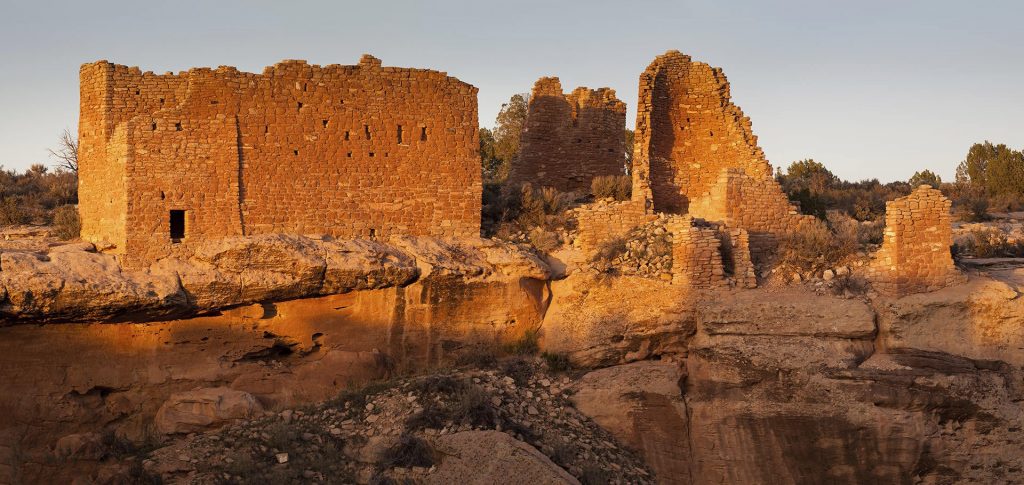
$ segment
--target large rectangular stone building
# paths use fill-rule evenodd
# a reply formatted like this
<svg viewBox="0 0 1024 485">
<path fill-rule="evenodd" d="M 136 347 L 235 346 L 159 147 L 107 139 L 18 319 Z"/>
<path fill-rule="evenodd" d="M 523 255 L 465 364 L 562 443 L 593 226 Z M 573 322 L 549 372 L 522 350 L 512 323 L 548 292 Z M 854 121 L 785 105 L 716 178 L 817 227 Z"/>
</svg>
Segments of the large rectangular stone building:
<svg viewBox="0 0 1024 485">
<path fill-rule="evenodd" d="M 183 73 L 159 75 L 102 61 L 81 66 L 80 165 L 80 208 L 83 239 L 110 244 L 128 266 L 139 266 L 173 254 L 187 254 L 191 242 L 229 236 L 274 233 L 314 234 L 350 238 L 402 234 L 447 237 L 477 237 L 479 233 L 482 180 L 478 154 L 477 89 L 442 72 L 381 66 L 380 60 L 365 55 L 357 66 L 314 66 L 301 61 L 284 61 L 254 75 L 229 67 L 193 69 Z"/>
</svg>

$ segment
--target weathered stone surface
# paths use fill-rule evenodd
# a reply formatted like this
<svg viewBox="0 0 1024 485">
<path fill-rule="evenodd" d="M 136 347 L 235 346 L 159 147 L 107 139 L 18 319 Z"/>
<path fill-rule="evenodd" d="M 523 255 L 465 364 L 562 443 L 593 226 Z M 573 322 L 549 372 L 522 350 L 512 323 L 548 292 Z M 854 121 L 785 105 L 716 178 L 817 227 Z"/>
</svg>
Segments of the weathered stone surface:
<svg viewBox="0 0 1024 485">
<path fill-rule="evenodd" d="M 250 418 L 263 410 L 262 406 L 251 394 L 224 387 L 207 388 L 173 394 L 169 398 L 160 408 L 155 415 L 154 424 L 157 431 L 167 434 L 196 432 L 218 427 L 234 420 Z"/>
<path fill-rule="evenodd" d="M 231 280 L 237 279 L 241 286 L 239 298 L 243 302 L 282 300 L 317 294 L 323 282 L 326 265 L 322 245 L 308 238 L 277 234 L 259 236 L 224 238 L 198 244 L 193 260 L 212 265 Z"/>
<path fill-rule="evenodd" d="M 272 234 L 259 236 L 223 238 L 196 245 L 195 254 L 186 259 L 164 258 L 145 270 L 124 270 L 114 256 L 89 251 L 90 245 L 58 246 L 47 254 L 19 251 L 0 252 L 0 296 L 6 296 L 0 309 L 0 317 L 10 322 L 120 319 L 130 321 L 143 321 L 174 316 L 185 316 L 232 306 L 408 285 L 421 277 L 442 277 L 463 281 L 517 281 L 521 279 L 546 280 L 552 275 L 549 266 L 534 254 L 516 246 L 487 240 L 440 240 L 420 238 L 396 238 L 393 246 L 370 240 L 326 241 L 299 236 Z"/>
<path fill-rule="evenodd" d="M 645 359 L 671 348 L 680 349 L 695 330 L 695 316 L 693 312 L 693 292 L 688 288 L 671 284 L 667 282 L 632 276 L 605 276 L 586 273 L 576 273 L 568 278 L 551 283 L 553 299 L 544 320 L 544 346 L 547 351 L 568 353 L 575 362 L 586 366 L 609 365 Z"/>
<path fill-rule="evenodd" d="M 504 433 L 495 431 L 466 431 L 438 437 L 432 443 L 442 456 L 441 461 L 434 472 L 426 477 L 426 483 L 439 484 L 463 483 L 468 485 L 511 484 L 529 483 L 534 484 L 579 484 L 578 480 L 556 465 L 547 457 L 528 444 L 519 441 Z"/>
<path fill-rule="evenodd" d="M 575 384 L 572 402 L 584 414 L 612 433 L 617 438 L 641 454 L 654 471 L 660 484 L 690 484 L 690 450 L 687 411 L 680 384 L 684 377 L 681 363 L 664 360 L 636 362 L 602 369 L 588 373 Z"/>
<path fill-rule="evenodd" d="M 28 252 L 3 252 L 0 256 L 0 282 L 6 290 L 6 301 L 0 308 L 0 315 L 11 318 L 46 320 L 59 317 L 83 319 L 98 319 L 116 317 L 128 318 L 134 314 L 165 315 L 187 303 L 174 275 L 122 271 L 114 257 L 82 250 L 58 250 L 45 255 Z"/>
<path fill-rule="evenodd" d="M 363 240 L 351 241 L 324 241 L 323 245 L 326 264 L 324 279 L 320 292 L 324 294 L 341 293 L 354 290 L 375 289 L 394 286 L 402 286 L 411 282 L 418 278 L 420 271 L 412 257 L 391 247 L 374 241 Z"/>
<path fill-rule="evenodd" d="M 864 301 L 857 299 L 847 299 L 825 295 L 812 294 L 800 287 L 789 287 L 781 289 L 775 289 L 769 294 L 758 292 L 731 292 L 727 302 L 709 299 L 698 304 L 702 330 L 709 335 L 817 336 L 831 338 L 871 338 L 875 332 L 874 312 Z"/>
</svg>

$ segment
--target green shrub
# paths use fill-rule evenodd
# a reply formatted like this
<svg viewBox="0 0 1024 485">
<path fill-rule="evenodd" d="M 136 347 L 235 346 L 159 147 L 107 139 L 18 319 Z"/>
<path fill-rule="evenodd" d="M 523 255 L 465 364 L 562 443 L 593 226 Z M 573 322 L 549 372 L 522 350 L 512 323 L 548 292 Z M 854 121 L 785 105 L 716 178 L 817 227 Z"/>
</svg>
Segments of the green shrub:
<svg viewBox="0 0 1024 485">
<path fill-rule="evenodd" d="M 619 175 L 615 176 L 598 176 L 593 179 L 591 185 L 591 193 L 597 199 L 611 198 L 621 201 L 629 200 L 631 197 L 632 185 L 632 181 L 630 177 L 626 175 Z"/>
<path fill-rule="evenodd" d="M 57 208 L 53 211 L 53 220 L 52 224 L 54 233 L 59 239 L 64 240 L 76 239 L 80 236 L 81 228 L 81 222 L 76 206 L 72 205 L 64 205 Z"/>
</svg>

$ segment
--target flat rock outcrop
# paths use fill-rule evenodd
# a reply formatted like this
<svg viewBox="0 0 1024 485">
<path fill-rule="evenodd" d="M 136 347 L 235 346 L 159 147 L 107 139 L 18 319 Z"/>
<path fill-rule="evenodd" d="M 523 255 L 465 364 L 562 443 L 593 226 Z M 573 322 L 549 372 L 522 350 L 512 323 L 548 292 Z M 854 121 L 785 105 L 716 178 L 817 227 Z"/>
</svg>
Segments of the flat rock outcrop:
<svg viewBox="0 0 1024 485">
<path fill-rule="evenodd" d="M 506 278 L 550 279 L 550 268 L 534 254 L 513 245 L 480 240 L 444 240 L 404 237 L 394 239 L 394 246 L 371 240 L 324 240 L 292 235 L 277 234 L 245 237 L 232 237 L 200 243 L 189 259 L 165 258 L 142 270 L 125 270 L 114 256 L 97 252 L 91 244 L 57 246 L 46 253 L 11 251 L 0 253 L 0 296 L 6 296 L 0 306 L 0 322 L 83 321 L 140 321 L 185 317 L 219 309 L 265 301 L 276 301 L 406 285 L 418 279 L 444 276 L 469 281 L 484 281 Z"/>
<path fill-rule="evenodd" d="M 196 432 L 218 427 L 234 420 L 252 418 L 263 411 L 263 407 L 251 394 L 225 387 L 198 389 L 174 394 L 159 408 L 154 419 L 154 424 L 157 431 L 167 434 Z"/>
</svg>

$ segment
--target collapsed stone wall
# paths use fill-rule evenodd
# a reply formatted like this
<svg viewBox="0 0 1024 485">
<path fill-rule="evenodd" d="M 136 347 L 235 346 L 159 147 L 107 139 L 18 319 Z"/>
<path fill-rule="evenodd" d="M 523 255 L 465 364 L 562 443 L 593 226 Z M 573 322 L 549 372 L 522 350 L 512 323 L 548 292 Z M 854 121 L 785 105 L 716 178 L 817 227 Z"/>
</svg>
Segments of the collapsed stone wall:
<svg viewBox="0 0 1024 485">
<path fill-rule="evenodd" d="M 867 271 L 873 287 L 880 293 L 899 296 L 915 293 L 933 291 L 956 283 L 964 278 L 955 268 L 951 254 L 952 236 L 950 209 L 951 201 L 938 190 L 924 184 L 910 194 L 886 203 L 886 222 L 882 248 L 876 253 L 874 262 Z"/>
<path fill-rule="evenodd" d="M 550 186 L 562 191 L 574 191 L 581 194 L 589 193 L 593 178 L 599 176 L 624 175 L 624 157 L 625 143 L 624 134 L 626 105 L 616 97 L 614 90 L 608 88 L 590 89 L 580 86 L 567 95 L 563 94 L 558 77 L 543 77 L 536 82 L 532 91 L 527 117 L 522 135 L 520 152 L 512 167 L 509 179 L 512 183 L 530 183 L 536 186 Z"/>
<path fill-rule="evenodd" d="M 670 51 L 655 59 L 640 76 L 634 152 L 634 178 L 633 197 L 652 210 L 690 215 L 748 230 L 756 258 L 764 257 L 772 245 L 774 235 L 797 230 L 805 224 L 817 224 L 813 217 L 799 214 L 772 177 L 772 169 L 752 132 L 750 119 L 730 100 L 730 87 L 721 69 L 697 62 L 677 51 Z"/>
<path fill-rule="evenodd" d="M 195 69 L 178 74 L 156 75 L 102 61 L 81 68 L 81 206 L 84 239 L 113 243 L 129 265 L 144 264 L 170 254 L 187 252 L 192 241 L 225 236 L 277 233 L 324 234 L 336 237 L 369 237 L 399 234 L 466 237 L 479 236 L 482 185 L 478 154 L 476 88 L 437 71 L 384 67 L 378 59 L 365 55 L 357 66 L 318 66 L 290 60 L 265 69 L 262 74 L 244 73 L 229 67 Z M 171 239 L 172 211 L 183 211 L 185 237 L 179 242 Z"/>
</svg>

